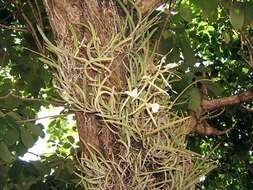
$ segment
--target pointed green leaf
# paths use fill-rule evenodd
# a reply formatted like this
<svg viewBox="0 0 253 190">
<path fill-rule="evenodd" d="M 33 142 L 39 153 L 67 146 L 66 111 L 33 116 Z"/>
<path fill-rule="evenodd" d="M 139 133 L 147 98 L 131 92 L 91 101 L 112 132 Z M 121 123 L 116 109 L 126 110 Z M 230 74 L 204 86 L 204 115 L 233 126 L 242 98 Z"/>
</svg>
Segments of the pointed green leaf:
<svg viewBox="0 0 253 190">
<path fill-rule="evenodd" d="M 193 88 L 191 92 L 190 99 L 189 97 L 188 109 L 195 111 L 197 111 L 201 104 L 202 95 L 199 89 L 197 88 Z"/>
<path fill-rule="evenodd" d="M 214 96 L 221 96 L 224 90 L 219 83 L 220 82 L 214 82 L 210 81 L 210 82 L 208 81 L 203 83 L 207 86 L 208 90 L 212 92 Z"/>
<path fill-rule="evenodd" d="M 23 156 L 27 151 L 27 149 L 22 142 L 19 142 L 16 146 L 16 152 L 18 156 Z"/>
<path fill-rule="evenodd" d="M 230 12 L 230 16 L 229 14 L 230 20 L 230 21 L 233 27 L 238 30 L 242 28 L 244 24 L 245 16 L 245 14 L 244 9 L 242 5 L 237 3 L 238 4 L 235 4 L 231 7 Z"/>
<path fill-rule="evenodd" d="M 8 130 L 4 138 L 4 142 L 8 145 L 10 146 L 14 144 L 15 144 L 19 137 L 19 134 L 16 128 L 13 127 L 13 128 L 8 129 Z"/>
<path fill-rule="evenodd" d="M 72 146 L 70 143 L 64 143 L 63 146 L 63 148 L 68 149 Z"/>
<path fill-rule="evenodd" d="M 68 141 L 72 144 L 76 141 L 75 140 L 73 136 L 67 136 Z"/>
<path fill-rule="evenodd" d="M 35 139 L 32 135 L 30 131 L 25 128 L 21 128 L 21 139 L 24 145 L 28 148 L 32 147 L 34 144 L 36 140 Z"/>
<path fill-rule="evenodd" d="M 4 161 L 9 163 L 10 162 L 13 160 L 13 157 L 7 146 L 4 142 L 1 142 L 0 145 L 0 159 Z"/>
<path fill-rule="evenodd" d="M 231 40 L 230 34 L 227 32 L 225 32 L 222 34 L 223 38 L 223 40 L 226 41 L 224 42 L 228 44 Z"/>
<path fill-rule="evenodd" d="M 190 73 L 187 73 L 180 77 L 182 77 L 182 78 L 179 82 L 174 84 L 173 86 L 173 90 L 177 91 L 179 93 L 184 90 L 187 86 L 191 84 L 193 81 L 194 76 L 192 72 L 188 72 Z"/>
<path fill-rule="evenodd" d="M 195 63 L 196 62 L 196 58 L 195 57 L 194 52 L 190 44 L 189 38 L 185 35 L 182 35 L 180 41 L 180 45 L 185 61 L 185 62 L 187 65 L 191 65 Z"/>
<path fill-rule="evenodd" d="M 248 25 L 249 24 L 253 24 L 253 2 L 247 2 L 245 8 L 245 17 L 244 24 Z"/>
<path fill-rule="evenodd" d="M 188 22 L 191 22 L 193 16 L 192 13 L 191 7 L 189 5 L 181 3 L 180 6 L 179 11 L 182 18 Z"/>
<path fill-rule="evenodd" d="M 40 136 L 42 138 L 46 137 L 45 136 L 45 135 L 43 131 L 43 127 L 40 125 L 29 125 L 29 129 L 34 137 L 36 138 Z"/>
<path fill-rule="evenodd" d="M 192 3 L 199 7 L 202 11 L 202 15 L 205 19 L 209 18 L 208 19 L 213 21 L 213 20 L 217 19 L 218 13 L 218 1 L 216 0 L 204 0 L 206 1 L 200 0 L 191 0 Z"/>
</svg>

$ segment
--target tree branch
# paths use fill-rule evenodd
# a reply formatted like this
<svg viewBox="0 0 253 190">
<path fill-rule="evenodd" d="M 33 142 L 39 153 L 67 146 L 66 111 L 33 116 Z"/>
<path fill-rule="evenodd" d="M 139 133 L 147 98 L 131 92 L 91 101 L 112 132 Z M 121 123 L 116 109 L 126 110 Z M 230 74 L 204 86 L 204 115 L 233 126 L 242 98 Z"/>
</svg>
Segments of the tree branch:
<svg viewBox="0 0 253 190">
<path fill-rule="evenodd" d="M 15 3 L 15 4 L 19 9 L 20 14 L 23 19 L 25 22 L 26 27 L 29 32 L 31 32 L 31 34 L 40 53 L 45 54 L 45 49 L 42 42 L 40 40 L 36 32 L 36 29 L 35 28 L 25 13 L 22 6 L 21 6 L 19 1 L 17 1 L 13 3 Z M 35 15 L 34 15 L 35 17 L 37 16 Z"/>
<path fill-rule="evenodd" d="M 203 110 L 208 111 L 215 109 L 222 108 L 226 106 L 228 106 L 242 103 L 247 102 L 253 100 L 253 90 L 251 89 L 240 94 L 228 97 L 221 98 L 212 100 L 203 100 L 202 102 L 202 106 Z"/>
<path fill-rule="evenodd" d="M 22 32 L 27 32 L 27 29 L 25 28 L 19 28 L 13 25 L 10 25 L 8 26 L 0 23 L 0 30 L 2 28 L 6 29 L 19 31 Z"/>
<path fill-rule="evenodd" d="M 213 127 L 209 125 L 209 124 L 206 119 L 200 118 L 198 118 L 198 116 L 192 112 L 192 113 L 188 114 L 190 115 L 188 122 L 188 126 L 189 132 L 196 133 L 203 136 L 218 136 L 226 134 L 231 130 L 233 129 L 231 128 L 224 130 L 220 130 Z"/>
</svg>

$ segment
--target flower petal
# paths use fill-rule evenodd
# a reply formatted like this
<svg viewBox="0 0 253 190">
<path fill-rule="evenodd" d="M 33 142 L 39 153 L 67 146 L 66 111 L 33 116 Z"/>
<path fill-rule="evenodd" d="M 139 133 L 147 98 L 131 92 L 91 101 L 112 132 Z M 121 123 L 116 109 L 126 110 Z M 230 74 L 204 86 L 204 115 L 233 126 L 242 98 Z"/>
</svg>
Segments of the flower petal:
<svg viewBox="0 0 253 190">
<path fill-rule="evenodd" d="M 170 64 L 166 64 L 164 67 L 164 68 L 169 69 L 170 69 L 180 66 L 176 63 L 168 63 Z"/>
<path fill-rule="evenodd" d="M 131 91 L 125 91 L 126 94 L 134 98 L 137 98 L 138 94 L 138 89 L 136 88 Z"/>
<path fill-rule="evenodd" d="M 160 105 L 158 103 L 154 103 L 152 104 L 147 105 L 151 108 L 151 109 L 153 113 L 157 113 L 160 109 Z"/>
</svg>

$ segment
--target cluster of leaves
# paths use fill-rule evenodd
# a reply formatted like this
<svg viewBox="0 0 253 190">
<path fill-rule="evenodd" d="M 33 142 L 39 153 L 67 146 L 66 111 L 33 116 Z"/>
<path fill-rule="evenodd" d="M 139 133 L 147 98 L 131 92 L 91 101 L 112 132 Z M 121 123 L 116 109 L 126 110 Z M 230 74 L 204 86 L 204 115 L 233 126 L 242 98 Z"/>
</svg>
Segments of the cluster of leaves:
<svg viewBox="0 0 253 190">
<path fill-rule="evenodd" d="M 190 87 L 181 97 L 179 101 L 183 103 L 178 108 L 196 111 L 200 106 L 202 95 L 195 81 L 201 80 L 207 77 L 214 82 L 203 82 L 207 86 L 210 98 L 215 98 L 223 96 L 230 96 L 248 89 L 252 88 L 252 68 L 248 62 L 249 56 L 243 47 L 242 37 L 246 36 L 252 39 L 253 25 L 253 1 L 227 1 L 209 0 L 205 1 L 197 0 L 183 0 L 176 6 L 177 13 L 170 18 L 169 24 L 163 35 L 163 40 L 161 44 L 161 52 L 165 53 L 169 52 L 167 59 L 167 63 L 175 62 L 180 64 L 178 72 L 183 79 L 172 88 L 179 93 L 184 89 Z M 252 162 L 253 158 L 252 153 L 253 125 L 252 120 L 253 112 L 245 107 L 251 107 L 252 103 L 243 105 L 237 105 L 225 110 L 223 114 L 213 119 L 210 119 L 209 123 L 222 130 L 233 127 L 233 129 L 228 135 L 219 137 L 206 137 L 195 135 L 189 136 L 189 147 L 195 151 L 205 155 L 212 155 L 214 160 L 217 160 L 219 167 L 209 174 L 200 186 L 203 189 L 251 189 L 252 185 Z"/>
<path fill-rule="evenodd" d="M 180 97 L 180 102 L 184 102 L 180 108 L 188 107 L 188 109 L 196 111 L 200 105 L 202 96 L 196 81 L 203 81 L 209 91 L 209 96 L 216 97 L 223 95 L 224 89 L 221 83 L 231 84 L 239 79 L 232 79 L 222 76 L 221 72 L 237 73 L 250 79 L 250 68 L 245 61 L 245 57 L 241 49 L 240 32 L 242 31 L 244 35 L 249 35 L 252 30 L 252 25 L 253 15 L 251 10 L 253 7 L 253 2 L 239 2 L 233 3 L 229 1 L 208 0 L 204 2 L 196 0 L 182 0 L 175 9 L 177 14 L 170 15 L 169 23 L 166 25 L 166 29 L 162 34 L 162 39 L 160 45 L 160 52 L 167 55 L 166 64 L 175 62 L 180 64 L 178 70 L 179 74 L 183 79 L 172 88 L 179 93 L 186 88 L 189 89 Z M 239 71 L 226 65 L 227 63 L 234 64 L 242 70 Z M 238 89 L 238 86 L 234 86 L 233 90 Z M 210 79 L 210 81 L 206 81 L 202 79 Z"/>
<path fill-rule="evenodd" d="M 50 137 L 48 141 L 49 145 L 56 149 L 56 153 L 61 156 L 66 157 L 70 155 L 75 155 L 76 151 L 76 149 L 78 146 L 78 139 L 75 137 L 78 137 L 74 123 L 69 121 L 68 118 L 64 117 L 62 118 L 57 118 L 53 120 L 52 121 L 49 125 L 47 131 L 48 134 L 50 134 Z"/>
<path fill-rule="evenodd" d="M 75 170 L 72 159 L 64 154 L 60 153 L 42 157 L 37 161 L 24 161 L 20 159 L 36 142 L 40 138 L 45 138 L 45 132 L 44 127 L 40 124 L 36 124 L 34 119 L 42 106 L 46 107 L 51 103 L 46 97 L 52 97 L 57 98 L 58 96 L 52 85 L 52 77 L 48 69 L 41 64 L 38 60 L 38 56 L 29 50 L 38 50 L 30 33 L 26 31 L 24 22 L 19 16 L 20 10 L 9 1 L 0 1 L 0 24 L 4 25 L 5 29 L 0 28 L 0 122 L 0 189 L 17 190 L 21 189 L 25 190 L 70 189 L 74 189 L 77 183 L 74 173 Z M 56 123 L 52 123 L 49 132 L 56 137 L 56 131 L 52 133 L 51 129 L 56 126 Z M 27 9 L 26 14 L 32 14 L 27 5 L 25 5 L 23 10 Z M 32 15 L 28 15 L 32 24 L 36 24 Z M 69 147 L 64 146 L 64 151 L 69 153 Z M 64 126 L 62 126 L 60 131 L 64 134 Z M 69 137 L 69 143 L 75 140 Z M 14 30 L 16 28 L 20 29 Z"/>
</svg>

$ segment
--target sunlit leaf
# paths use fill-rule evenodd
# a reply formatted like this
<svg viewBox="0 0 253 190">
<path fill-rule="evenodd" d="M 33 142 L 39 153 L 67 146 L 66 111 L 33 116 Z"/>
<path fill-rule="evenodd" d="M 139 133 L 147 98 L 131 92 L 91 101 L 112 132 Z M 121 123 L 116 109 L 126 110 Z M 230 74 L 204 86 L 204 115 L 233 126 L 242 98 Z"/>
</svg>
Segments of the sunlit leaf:
<svg viewBox="0 0 253 190">
<path fill-rule="evenodd" d="M 69 143 L 64 143 L 63 146 L 65 149 L 69 149 L 72 145 Z"/>
<path fill-rule="evenodd" d="M 223 34 L 223 38 L 225 42 L 225 43 L 229 43 L 231 40 L 230 34 L 228 32 L 224 32 Z"/>
<path fill-rule="evenodd" d="M 67 136 L 68 141 L 72 144 L 76 141 L 75 140 L 73 136 Z"/>
<path fill-rule="evenodd" d="M 203 17 L 212 21 L 217 19 L 218 13 L 218 1 L 216 0 L 204 0 L 206 1 L 200 0 L 191 0 L 191 2 L 192 2 L 199 7 L 202 11 L 202 15 Z"/>
<path fill-rule="evenodd" d="M 191 7 L 189 5 L 182 3 L 181 2 L 179 10 L 180 14 L 184 20 L 188 21 L 186 22 L 191 22 L 193 16 L 192 13 Z"/>
</svg>

